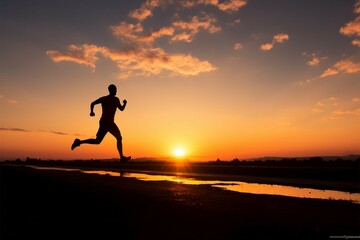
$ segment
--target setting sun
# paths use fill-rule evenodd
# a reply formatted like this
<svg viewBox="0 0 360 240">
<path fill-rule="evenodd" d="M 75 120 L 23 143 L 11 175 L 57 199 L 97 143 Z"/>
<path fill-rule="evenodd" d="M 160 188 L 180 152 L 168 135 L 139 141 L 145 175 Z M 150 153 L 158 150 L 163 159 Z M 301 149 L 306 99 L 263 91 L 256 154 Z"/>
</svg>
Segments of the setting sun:
<svg viewBox="0 0 360 240">
<path fill-rule="evenodd" d="M 181 157 L 185 156 L 185 150 L 182 148 L 178 148 L 174 149 L 174 153 L 173 151 L 175 157 Z"/>
</svg>

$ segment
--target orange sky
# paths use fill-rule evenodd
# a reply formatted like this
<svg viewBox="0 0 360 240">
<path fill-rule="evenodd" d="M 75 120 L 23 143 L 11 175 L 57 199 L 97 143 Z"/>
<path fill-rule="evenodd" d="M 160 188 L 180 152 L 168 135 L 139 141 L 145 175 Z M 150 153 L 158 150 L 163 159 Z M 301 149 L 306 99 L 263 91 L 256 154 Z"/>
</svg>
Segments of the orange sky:
<svg viewBox="0 0 360 240">
<path fill-rule="evenodd" d="M 4 4 L 1 16 L 0 89 L 0 160 L 31 157 L 46 159 L 98 159 L 118 157 L 115 140 L 109 133 L 99 146 L 83 145 L 71 152 L 70 147 L 75 138 L 85 139 L 94 137 L 97 131 L 101 110 L 100 105 L 95 108 L 96 118 L 89 117 L 90 103 L 100 97 L 108 94 L 107 86 L 113 82 L 118 88 L 118 98 L 129 101 L 125 111 L 117 113 L 115 120 L 121 130 L 124 141 L 124 153 L 134 158 L 147 157 L 164 158 L 173 156 L 175 148 L 183 148 L 189 160 L 240 159 L 269 156 L 303 156 L 360 154 L 360 54 L 359 50 L 360 24 L 360 1 L 300 1 L 296 3 L 287 1 L 232 0 L 220 1 L 179 1 L 175 3 L 151 0 L 125 2 L 109 1 L 100 7 L 94 2 L 84 6 L 78 3 L 68 6 L 60 1 L 50 3 L 36 2 L 17 5 L 9 1 Z"/>
</svg>

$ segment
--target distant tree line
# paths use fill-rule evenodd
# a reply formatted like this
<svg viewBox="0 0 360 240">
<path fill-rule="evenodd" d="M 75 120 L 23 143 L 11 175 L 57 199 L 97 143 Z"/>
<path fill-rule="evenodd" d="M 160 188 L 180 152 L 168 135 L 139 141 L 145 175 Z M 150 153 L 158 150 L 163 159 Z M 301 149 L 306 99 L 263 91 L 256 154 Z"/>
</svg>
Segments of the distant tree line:
<svg viewBox="0 0 360 240">
<path fill-rule="evenodd" d="M 251 160 L 241 160 L 237 158 L 230 161 L 222 160 L 218 159 L 214 161 L 204 162 L 188 162 L 188 164 L 208 165 L 227 166 L 254 166 L 277 167 L 343 167 L 360 168 L 360 156 L 356 156 L 351 159 L 344 159 L 340 157 L 336 158 L 328 159 L 321 157 L 297 158 L 274 158 Z M 83 166 L 87 165 L 92 166 L 97 166 L 116 165 L 121 163 L 117 159 L 97 160 L 92 159 L 88 160 L 43 160 L 39 158 L 26 157 L 25 161 L 18 159 L 11 161 L 6 161 L 3 163 L 36 165 L 50 165 L 54 166 L 58 165 L 67 166 Z M 158 165 L 174 163 L 170 161 L 164 161 L 144 159 L 139 159 L 131 162 L 131 164 L 138 164 L 136 165 L 147 164 Z"/>
<path fill-rule="evenodd" d="M 353 160 L 349 160 L 341 158 L 340 157 L 333 160 L 327 160 L 321 157 L 310 157 L 305 159 L 291 158 L 273 159 L 273 158 L 258 160 L 241 160 L 237 158 L 230 161 L 223 161 L 218 159 L 212 164 L 221 165 L 225 165 L 246 166 L 269 166 L 269 167 L 273 166 L 296 167 L 360 167 L 360 157 Z"/>
</svg>

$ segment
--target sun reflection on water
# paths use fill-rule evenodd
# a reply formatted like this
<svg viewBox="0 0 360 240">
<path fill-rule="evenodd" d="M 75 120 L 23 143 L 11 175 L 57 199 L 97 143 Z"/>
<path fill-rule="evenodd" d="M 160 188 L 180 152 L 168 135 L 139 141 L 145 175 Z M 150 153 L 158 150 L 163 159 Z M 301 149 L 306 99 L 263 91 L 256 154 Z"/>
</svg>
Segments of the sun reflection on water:
<svg viewBox="0 0 360 240">
<path fill-rule="evenodd" d="M 98 170 L 87 170 L 63 168 L 43 167 L 31 166 L 36 169 L 54 170 L 73 171 L 79 171 L 86 174 L 94 174 L 118 177 L 134 178 L 143 181 L 166 181 L 189 185 L 208 185 L 226 190 L 244 193 L 259 194 L 276 195 L 303 198 L 328 199 L 337 200 L 347 200 L 360 205 L 360 193 L 352 193 L 340 191 L 328 190 L 323 190 L 308 188 L 303 188 L 288 186 L 265 184 L 250 183 L 237 181 L 204 180 L 174 175 L 163 175 L 139 173 L 121 172 Z"/>
</svg>

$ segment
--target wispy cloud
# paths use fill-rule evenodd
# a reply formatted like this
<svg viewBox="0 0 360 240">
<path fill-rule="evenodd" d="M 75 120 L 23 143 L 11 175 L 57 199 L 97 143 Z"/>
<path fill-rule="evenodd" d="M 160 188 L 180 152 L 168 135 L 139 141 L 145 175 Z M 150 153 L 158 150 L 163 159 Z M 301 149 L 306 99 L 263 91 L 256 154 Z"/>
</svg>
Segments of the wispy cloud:
<svg viewBox="0 0 360 240">
<path fill-rule="evenodd" d="M 239 20 L 241 19 L 237 19 L 232 22 L 228 23 L 228 25 L 234 26 L 235 25 L 240 24 L 241 21 Z"/>
<path fill-rule="evenodd" d="M 194 7 L 198 5 L 214 5 L 214 6 L 218 5 L 219 1 L 220 0 L 177 0 L 179 1 L 175 1 L 184 7 L 189 8 Z"/>
<path fill-rule="evenodd" d="M 307 53 L 303 53 L 303 57 L 304 55 L 308 60 L 306 62 L 307 65 L 310 66 L 315 66 L 319 65 L 320 62 L 327 59 L 327 57 L 321 57 L 314 53 L 309 54 Z"/>
<path fill-rule="evenodd" d="M 165 36 L 169 37 L 171 42 L 182 41 L 190 43 L 199 32 L 201 30 L 207 31 L 212 34 L 221 31 L 221 27 L 215 25 L 219 21 L 215 18 L 203 13 L 201 15 L 192 17 L 189 21 L 178 20 L 173 22 L 171 25 L 150 31 L 149 33 L 144 33 L 144 29 L 140 23 L 134 24 L 122 22 L 118 25 L 112 26 L 110 27 L 112 34 L 124 44 L 133 47 L 138 47 L 138 45 L 152 45 L 157 39 Z"/>
<path fill-rule="evenodd" d="M 348 99 L 346 99 L 342 100 L 334 97 L 330 97 L 330 98 L 323 99 L 315 104 L 313 108 L 312 107 L 312 112 L 317 115 L 321 116 L 321 119 L 326 120 L 335 120 L 344 117 L 355 117 L 360 116 L 360 109 L 358 105 L 358 98 Z"/>
<path fill-rule="evenodd" d="M 276 43 L 282 43 L 287 40 L 289 39 L 289 38 L 288 34 L 280 33 L 278 34 L 276 34 L 273 39 L 273 42 Z"/>
<path fill-rule="evenodd" d="M 186 8 L 190 8 L 195 7 L 201 5 L 211 5 L 216 7 L 220 10 L 224 12 L 231 13 L 237 12 L 241 8 L 247 5 L 247 0 L 226 0 L 221 2 L 218 0 L 175 0 L 177 1 L 171 0 L 146 0 L 139 8 L 134 10 L 129 13 L 129 17 L 137 20 L 140 22 L 142 22 L 153 15 L 154 10 L 159 7 L 164 7 L 174 5 L 180 6 Z"/>
<path fill-rule="evenodd" d="M 259 49 L 263 51 L 268 51 L 272 49 L 273 49 L 274 45 L 278 43 L 283 43 L 283 42 L 288 40 L 289 39 L 289 35 L 284 33 L 281 33 L 274 35 L 273 39 L 271 43 L 266 43 L 262 45 L 261 45 Z"/>
<path fill-rule="evenodd" d="M 15 99 L 6 97 L 2 95 L 0 95 L 0 100 L 4 101 L 11 104 L 15 104 L 19 103 L 19 101 Z"/>
<path fill-rule="evenodd" d="M 332 117 L 335 118 L 350 116 L 360 116 L 360 108 L 356 108 L 358 109 L 346 110 L 337 110 L 332 113 Z"/>
<path fill-rule="evenodd" d="M 360 40 L 359 39 L 355 39 L 352 41 L 352 45 L 360 47 Z"/>
<path fill-rule="evenodd" d="M 5 131 L 18 132 L 22 132 L 29 133 L 34 132 L 49 133 L 58 135 L 71 136 L 84 136 L 79 134 L 74 134 L 63 132 L 58 131 L 44 130 L 30 130 L 19 128 L 14 128 L 8 127 L 10 128 L 0 127 L 0 131 Z"/>
<path fill-rule="evenodd" d="M 235 49 L 233 50 L 239 50 L 243 49 L 243 44 L 241 42 L 237 42 L 238 43 L 235 43 L 233 48 Z"/>
<path fill-rule="evenodd" d="M 98 57 L 92 57 L 92 54 L 100 53 L 100 54 L 116 63 L 118 67 L 121 71 L 120 78 L 126 78 L 132 75 L 141 76 L 148 76 L 161 73 L 164 70 L 170 71 L 174 74 L 185 75 L 185 76 L 192 75 L 197 75 L 201 73 L 216 70 L 216 67 L 207 61 L 202 61 L 190 54 L 170 54 L 159 48 L 140 48 L 124 50 L 113 50 L 102 47 L 95 47 L 95 49 L 102 49 L 97 52 L 92 52 L 92 49 L 85 45 L 78 46 L 72 51 L 62 54 L 59 52 L 52 51 L 48 54 L 51 58 L 56 57 L 56 61 L 70 61 L 87 65 L 94 69 Z M 89 55 L 87 51 L 91 51 Z M 63 59 L 63 55 L 67 56 Z M 82 55 L 82 59 L 78 58 Z"/>
<path fill-rule="evenodd" d="M 332 66 L 328 68 L 324 71 L 320 75 L 307 80 L 299 82 L 299 85 L 303 85 L 305 83 L 309 83 L 319 79 L 346 73 L 347 74 L 355 74 L 360 72 L 360 63 L 355 62 L 350 58 L 346 58 L 348 59 L 343 59 L 338 61 Z M 349 37 L 354 36 L 360 36 L 360 15 L 353 20 L 341 27 L 339 32 L 344 35 Z M 306 64 L 313 66 L 323 60 L 327 58 L 320 59 L 315 54 L 313 58 Z M 354 11 L 356 14 L 360 14 L 360 0 L 357 0 L 354 6 Z M 360 39 L 355 39 L 351 41 L 352 45 L 360 47 Z M 307 56 L 309 55 L 304 54 Z"/>
<path fill-rule="evenodd" d="M 139 9 L 136 9 L 130 12 L 129 15 L 130 17 L 138 20 L 139 21 L 143 21 L 147 18 L 153 15 L 152 14 L 153 9 L 154 9 L 160 5 L 160 0 L 147 0 L 146 2 L 142 3 Z M 164 2 L 163 0 L 162 2 Z"/>
<path fill-rule="evenodd" d="M 52 50 L 46 51 L 46 53 L 54 62 L 69 61 L 88 66 L 93 69 L 95 69 L 96 63 L 98 59 L 97 54 L 102 52 L 103 56 L 107 54 L 108 49 L 104 47 L 99 47 L 95 45 L 89 44 L 84 44 L 80 46 L 78 45 L 71 44 L 68 48 L 68 52 L 62 53 L 58 52 L 60 51 Z"/>
<path fill-rule="evenodd" d="M 197 75 L 203 72 L 208 72 L 217 69 L 212 64 L 207 61 L 202 61 L 195 57 L 189 54 L 170 54 L 159 48 L 151 48 L 149 49 L 138 49 L 127 52 L 121 51 L 111 51 L 108 57 L 117 63 L 118 67 L 122 70 L 122 74 L 119 78 L 125 78 L 131 75 L 148 76 L 155 74 L 160 74 L 164 69 L 176 74 L 188 76 L 189 75 Z"/>
<path fill-rule="evenodd" d="M 238 11 L 241 8 L 247 5 L 247 1 L 243 0 L 229 0 L 218 4 L 217 7 L 221 10 L 226 12 L 231 13 Z"/>
<path fill-rule="evenodd" d="M 320 76 L 320 78 L 322 78 L 330 76 L 335 75 L 342 73 L 347 73 L 351 74 L 358 73 L 360 72 L 360 64 L 358 63 L 353 62 L 351 59 L 344 59 L 346 60 L 341 60 L 337 62 L 331 67 L 324 71 Z"/>
<path fill-rule="evenodd" d="M 31 132 L 29 131 L 24 129 L 18 128 L 4 128 L 2 127 L 1 126 L 0 131 L 7 131 L 22 132 Z"/>
<path fill-rule="evenodd" d="M 175 35 L 170 39 L 173 41 L 180 41 L 191 42 L 196 34 L 198 33 L 200 29 L 206 30 L 210 33 L 215 33 L 221 31 L 221 27 L 216 26 L 217 19 L 206 14 L 201 17 L 195 16 L 188 22 L 182 21 L 177 21 L 172 24 L 173 27 L 179 31 L 181 32 Z M 184 35 L 188 37 L 184 38 L 183 37 Z"/>
<path fill-rule="evenodd" d="M 358 14 L 360 14 L 360 0 L 357 0 L 354 6 L 354 12 Z"/>
<path fill-rule="evenodd" d="M 121 22 L 120 24 L 112 26 L 110 26 L 110 30 L 112 31 L 113 36 L 114 36 L 121 41 L 120 42 L 131 47 L 135 47 L 145 41 L 144 40 L 144 39 L 139 38 L 139 34 L 143 32 L 143 28 L 141 24 L 139 23 L 134 24 L 125 22 Z"/>
<path fill-rule="evenodd" d="M 340 28 L 340 33 L 346 36 L 351 36 L 355 35 L 356 36 L 360 36 L 360 16 L 359 16 L 355 18 L 356 19 L 348 23 L 343 27 Z"/>
<path fill-rule="evenodd" d="M 315 105 L 312 109 L 313 112 L 320 113 L 327 111 L 328 111 L 339 105 L 338 100 L 336 97 L 328 97 L 330 98 L 323 99 L 317 102 Z"/>
<path fill-rule="evenodd" d="M 306 80 L 298 82 L 297 84 L 301 86 L 305 84 L 308 84 L 314 81 L 331 76 L 334 76 L 340 74 L 355 74 L 360 72 L 360 63 L 355 62 L 350 58 L 347 59 L 344 59 L 337 62 L 332 66 L 328 68 L 319 76 L 314 77 Z"/>
<path fill-rule="evenodd" d="M 38 131 L 34 131 L 32 132 L 37 132 L 48 133 L 57 135 L 70 136 L 82 136 L 78 134 L 73 134 L 59 131 L 45 130 L 36 130 Z"/>
<path fill-rule="evenodd" d="M 18 100 L 14 99 L 8 99 L 8 102 L 12 104 L 17 104 L 18 102 Z"/>
<path fill-rule="evenodd" d="M 346 36 L 350 37 L 355 36 L 359 37 L 360 35 L 360 16 L 359 16 L 354 19 L 356 20 L 351 21 L 344 26 L 340 28 L 340 33 Z M 360 0 L 357 0 L 354 6 L 354 13 L 359 14 L 360 14 Z M 355 39 L 351 42 L 352 44 L 352 45 L 360 47 L 360 41 L 359 39 Z"/>
</svg>

